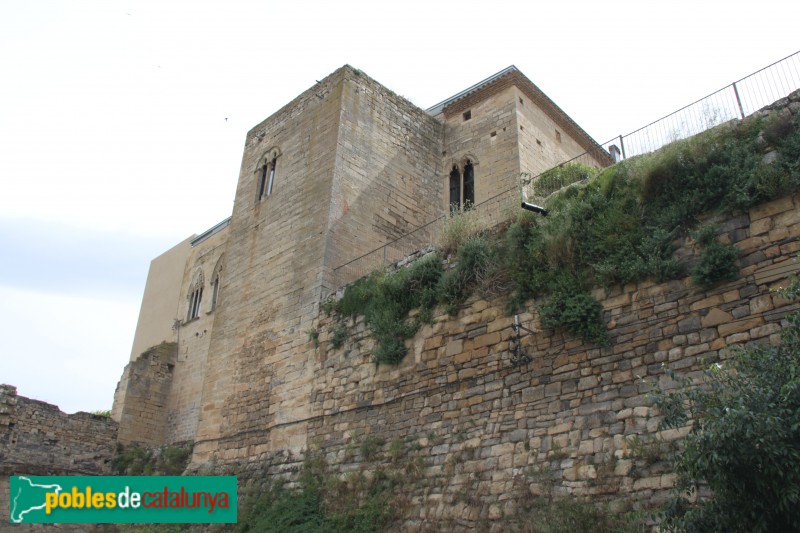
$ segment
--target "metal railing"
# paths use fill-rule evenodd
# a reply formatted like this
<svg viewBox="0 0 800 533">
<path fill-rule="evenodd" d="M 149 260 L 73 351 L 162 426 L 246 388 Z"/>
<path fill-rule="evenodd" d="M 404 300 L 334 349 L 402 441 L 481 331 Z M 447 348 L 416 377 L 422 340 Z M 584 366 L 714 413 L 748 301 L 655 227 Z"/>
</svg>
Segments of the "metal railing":
<svg viewBox="0 0 800 533">
<path fill-rule="evenodd" d="M 654 151 L 669 143 L 692 136 L 729 120 L 741 119 L 785 97 L 800 88 L 800 50 L 645 126 L 625 135 L 620 135 L 600 145 L 618 161 Z M 336 267 L 333 272 L 335 289 L 359 279 L 376 269 L 397 262 L 423 248 L 437 245 L 448 216 L 443 215 L 426 224 L 365 254 Z M 531 186 L 546 171 L 534 176 L 522 176 L 519 184 L 473 206 L 469 213 L 480 226 L 488 228 L 509 220 L 519 207 L 521 195 L 536 196 Z M 596 159 L 587 152 L 564 161 L 549 169 L 573 162 L 581 162 L 590 166 L 597 166 Z"/>
</svg>

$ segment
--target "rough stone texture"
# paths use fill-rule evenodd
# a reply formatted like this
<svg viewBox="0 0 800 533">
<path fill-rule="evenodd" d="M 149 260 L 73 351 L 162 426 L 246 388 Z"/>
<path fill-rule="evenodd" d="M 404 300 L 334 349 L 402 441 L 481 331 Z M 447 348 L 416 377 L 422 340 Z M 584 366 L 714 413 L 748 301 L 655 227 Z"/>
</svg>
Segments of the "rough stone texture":
<svg viewBox="0 0 800 533">
<path fill-rule="evenodd" d="M 173 343 L 163 343 L 146 351 L 137 359 L 126 366 L 120 383 L 125 385 L 125 390 L 120 402 L 119 416 L 120 428 L 118 437 L 121 443 L 126 444 L 135 442 L 147 446 L 156 446 L 164 442 L 167 422 L 169 415 L 167 408 L 177 354 L 177 345 Z M 119 389 L 115 396 L 120 397 Z"/>
<path fill-rule="evenodd" d="M 538 333 L 524 337 L 523 345 L 534 361 L 522 367 L 512 367 L 508 350 L 512 318 L 503 314 L 504 301 L 470 300 L 455 317 L 439 314 L 410 341 L 408 357 L 398 366 L 377 366 L 370 361 L 374 344 L 361 318 L 349 324 L 351 335 L 338 350 L 329 346 L 333 319 L 320 318 L 319 347 L 305 346 L 313 361 L 312 404 L 305 420 L 280 422 L 282 432 L 300 431 L 341 473 L 364 467 L 365 460 L 351 452 L 367 436 L 382 442 L 386 468 L 390 465 L 389 442 L 402 440 L 406 455 L 421 460 L 424 480 L 411 495 L 413 510 L 403 528 L 436 527 L 471 530 L 482 520 L 497 520 L 514 511 L 512 496 L 523 485 L 533 495 L 545 491 L 536 473 L 550 470 L 557 492 L 592 496 L 602 499 L 626 498 L 641 507 L 662 503 L 676 480 L 664 459 L 689 428 L 657 431 L 661 417 L 647 396 L 653 383 L 667 389 L 677 386 L 665 376 L 662 364 L 698 382 L 708 364 L 725 359 L 729 345 L 742 342 L 778 342 L 782 319 L 799 305 L 777 298 L 769 289 L 781 282 L 758 284 L 754 273 L 795 253 L 794 245 L 784 254 L 766 258 L 741 272 L 741 277 L 705 292 L 693 286 L 690 278 L 658 284 L 650 281 L 604 290 L 601 299 L 612 345 L 602 349 L 558 331 L 540 330 L 535 314 L 522 314 L 521 321 Z M 235 462 L 246 480 L 264 473 L 283 476 L 298 464 L 297 454 L 279 455 L 268 443 L 270 428 L 225 441 L 227 449 L 239 448 Z M 800 197 L 779 200 L 753 210 L 776 219 L 800 207 Z M 771 244 L 740 241 L 740 258 Z M 800 236 L 799 227 L 790 236 Z"/>
<path fill-rule="evenodd" d="M 0 529 L 9 523 L 9 476 L 26 474 L 31 475 L 94 475 L 108 473 L 108 467 L 115 448 L 118 424 L 108 417 L 81 412 L 71 415 L 67 415 L 51 404 L 18 396 L 15 387 L 8 385 L 0 385 Z"/>
<path fill-rule="evenodd" d="M 311 415 L 315 360 L 307 332 L 315 327 L 320 299 L 346 281 L 354 281 L 364 273 L 335 268 L 446 213 L 449 166 L 471 160 L 475 166 L 476 202 L 482 202 L 518 183 L 521 137 L 517 121 L 526 121 L 527 135 L 545 136 L 537 128 L 562 128 L 565 150 L 555 150 L 549 157 L 572 157 L 581 146 L 596 150 L 597 145 L 517 70 L 446 104 L 435 117 L 347 65 L 309 89 L 248 133 L 230 225 L 188 251 L 175 314 L 180 323 L 167 335 L 160 310 L 152 315 L 144 300 L 139 327 L 178 345 L 176 357 L 168 361 L 131 363 L 118 386 L 112 415 L 124 423 L 120 438 L 154 444 L 195 440 L 195 461 L 202 462 L 221 454 L 228 459 L 251 456 L 252 450 L 237 445 L 242 435 L 260 436 L 259 449 L 299 451 L 308 446 L 303 421 Z M 218 300 L 212 311 L 188 322 L 189 297 L 200 278 L 206 307 L 218 267 L 222 265 Z M 264 163 L 276 160 L 273 186 L 270 195 L 258 194 Z M 403 239 L 402 250 L 418 248 L 432 238 L 423 231 Z M 484 210 L 489 225 L 498 222 L 505 206 L 493 205 Z M 470 105 L 472 119 L 465 121 L 457 109 Z M 166 260 L 150 267 L 154 282 L 163 277 L 153 270 Z M 137 390 L 131 391 L 130 379 L 138 379 Z M 147 383 L 156 388 L 151 395 L 146 392 Z M 157 374 L 146 377 L 147 368 Z"/>
<path fill-rule="evenodd" d="M 699 379 L 703 364 L 725 356 L 725 347 L 738 342 L 777 342 L 781 319 L 795 306 L 768 293 L 799 246 L 798 198 L 782 198 L 720 223 L 724 239 L 740 248 L 741 278 L 704 293 L 686 279 L 660 284 L 648 282 L 595 291 L 605 310 L 612 347 L 601 349 L 549 330 L 524 339 L 534 362 L 524 367 L 510 367 L 508 353 L 511 319 L 503 314 L 503 302 L 472 300 L 455 318 L 439 316 L 409 341 L 410 355 L 397 368 L 371 364 L 372 343 L 362 319 L 350 325 L 351 336 L 340 350 L 330 348 L 332 323 L 318 308 L 325 295 L 365 273 L 344 271 L 344 279 L 334 279 L 334 268 L 446 212 L 449 169 L 470 159 L 474 165 L 478 203 L 515 184 L 521 172 L 533 173 L 586 149 L 599 165 L 608 157 L 521 74 L 503 76 L 443 106 L 438 116 L 431 116 L 347 65 L 316 84 L 248 133 L 230 227 L 187 259 L 175 315 L 184 322 L 166 341 L 178 344 L 176 352 L 156 351 L 132 361 L 120 382 L 114 411 L 121 421 L 120 440 L 160 444 L 194 439 L 193 470 L 236 468 L 248 484 L 264 475 L 289 476 L 309 447 L 320 447 L 333 467 L 346 470 L 360 467 L 347 449 L 365 435 L 412 441 L 429 486 L 412 493 L 416 514 L 409 527 L 452 518 L 467 530 L 483 519 L 497 519 L 514 510 L 510 494 L 522 487 L 541 494 L 544 484 L 526 477 L 531 469 L 551 468 L 559 491 L 604 496 L 626 494 L 640 503 L 658 503 L 672 483 L 657 448 L 680 437 L 680 432 L 656 434 L 659 417 L 649 406 L 644 379 L 675 387 L 662 375 L 662 364 Z M 187 299 L 199 271 L 209 283 L 217 264 L 224 264 L 216 308 L 187 323 Z M 260 198 L 258 192 L 263 163 L 275 157 L 278 164 L 272 194 Z M 676 255 L 690 263 L 697 252 L 686 242 Z M 535 315 L 521 315 L 527 326 L 537 327 Z M 485 211 L 502 219 L 504 204 Z M 429 241 L 421 234 L 407 239 L 411 245 Z"/>
</svg>

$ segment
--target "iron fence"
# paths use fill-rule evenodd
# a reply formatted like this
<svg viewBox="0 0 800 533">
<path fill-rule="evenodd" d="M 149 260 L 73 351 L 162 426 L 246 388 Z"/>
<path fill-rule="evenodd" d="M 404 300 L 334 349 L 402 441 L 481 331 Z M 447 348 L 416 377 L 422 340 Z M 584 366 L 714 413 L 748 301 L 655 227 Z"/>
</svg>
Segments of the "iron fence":
<svg viewBox="0 0 800 533">
<path fill-rule="evenodd" d="M 742 119 L 800 89 L 800 50 L 680 109 L 625 135 L 620 135 L 600 145 L 617 161 L 654 151 L 669 143 L 691 136 L 730 120 Z M 395 263 L 423 248 L 438 245 L 448 216 L 443 215 L 428 223 L 363 255 L 336 267 L 333 272 L 335 289 L 352 282 L 379 268 Z M 536 182 L 546 171 L 534 176 L 521 176 L 518 184 L 474 206 L 469 213 L 477 225 L 488 228 L 509 220 L 518 208 L 521 196 L 535 200 L 544 195 L 536 190 Z M 590 166 L 596 166 L 596 160 L 590 153 L 585 153 L 564 161 L 548 170 L 574 162 L 581 162 Z"/>
</svg>

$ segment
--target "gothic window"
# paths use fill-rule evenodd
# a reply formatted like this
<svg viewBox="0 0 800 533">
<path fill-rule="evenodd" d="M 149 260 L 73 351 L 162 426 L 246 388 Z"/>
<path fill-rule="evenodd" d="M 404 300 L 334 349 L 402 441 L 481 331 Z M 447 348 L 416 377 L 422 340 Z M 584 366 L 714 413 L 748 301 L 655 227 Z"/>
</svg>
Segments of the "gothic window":
<svg viewBox="0 0 800 533">
<path fill-rule="evenodd" d="M 274 187 L 276 174 L 277 161 L 280 154 L 277 149 L 273 149 L 265 155 L 258 169 L 258 201 L 262 200 L 266 197 L 272 195 Z"/>
<path fill-rule="evenodd" d="M 271 161 L 270 166 L 269 179 L 267 184 L 267 188 L 266 195 L 268 196 L 272 194 L 276 169 L 277 160 L 277 156 L 274 156 Z"/>
<path fill-rule="evenodd" d="M 261 174 L 259 182 L 258 197 L 260 201 L 265 195 L 266 189 L 268 166 L 267 162 L 265 161 L 261 169 Z"/>
<path fill-rule="evenodd" d="M 475 205 L 475 190 L 474 169 L 472 161 L 467 159 L 463 167 L 463 174 L 457 165 L 453 166 L 449 177 L 450 207 L 452 212 L 462 209 L 468 209 Z"/>
<path fill-rule="evenodd" d="M 464 168 L 463 192 L 464 202 L 464 207 L 469 208 L 475 204 L 474 172 L 473 165 L 468 159 Z"/>
<path fill-rule="evenodd" d="M 188 297 L 188 304 L 187 321 L 189 321 L 199 317 L 202 311 L 202 303 L 204 280 L 202 271 L 198 270 L 195 275 Z"/>
<path fill-rule="evenodd" d="M 450 174 L 450 203 L 451 209 L 459 209 L 461 202 L 461 174 L 456 165 L 454 165 Z"/>
<path fill-rule="evenodd" d="M 214 270 L 212 277 L 211 285 L 212 289 L 211 302 L 211 306 L 209 312 L 214 311 L 217 305 L 219 295 L 220 285 L 220 279 L 222 271 L 223 260 L 221 256 Z"/>
<path fill-rule="evenodd" d="M 199 317 L 202 309 L 202 302 L 203 288 L 201 287 L 191 292 L 189 299 L 190 301 L 189 312 L 186 320 L 191 320 Z"/>
</svg>

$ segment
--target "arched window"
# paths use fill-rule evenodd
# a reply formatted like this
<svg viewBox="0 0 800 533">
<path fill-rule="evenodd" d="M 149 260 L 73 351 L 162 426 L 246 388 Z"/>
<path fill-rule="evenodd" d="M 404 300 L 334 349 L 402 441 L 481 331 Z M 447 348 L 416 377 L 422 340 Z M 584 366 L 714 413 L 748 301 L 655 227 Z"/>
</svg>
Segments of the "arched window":
<svg viewBox="0 0 800 533">
<path fill-rule="evenodd" d="M 467 209 L 475 205 L 474 169 L 471 161 L 467 159 L 464 169 L 463 191 L 464 203 L 464 208 Z"/>
<path fill-rule="evenodd" d="M 223 267 L 223 259 L 224 258 L 220 257 L 212 275 L 211 285 L 212 289 L 212 297 L 210 311 L 208 312 L 214 311 L 217 305 L 219 295 L 220 285 L 220 280 Z"/>
<path fill-rule="evenodd" d="M 202 301 L 204 281 L 202 271 L 198 271 L 194 277 L 193 283 L 192 283 L 188 297 L 188 303 L 189 303 L 187 315 L 187 321 L 189 321 L 199 317 L 202 311 Z"/>
<path fill-rule="evenodd" d="M 461 200 L 461 175 L 459 169 L 454 165 L 450 174 L 450 205 L 452 210 L 460 208 Z"/>
<path fill-rule="evenodd" d="M 274 187 L 276 174 L 277 162 L 280 152 L 277 148 L 273 148 L 264 155 L 257 169 L 259 177 L 258 182 L 258 201 L 262 200 L 272 194 Z"/>
<path fill-rule="evenodd" d="M 451 212 L 463 209 L 469 209 L 475 205 L 475 188 L 474 167 L 471 159 L 466 159 L 463 166 L 463 175 L 458 165 L 454 164 L 449 176 L 449 201 Z"/>
</svg>

